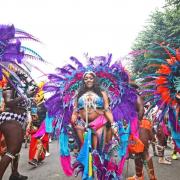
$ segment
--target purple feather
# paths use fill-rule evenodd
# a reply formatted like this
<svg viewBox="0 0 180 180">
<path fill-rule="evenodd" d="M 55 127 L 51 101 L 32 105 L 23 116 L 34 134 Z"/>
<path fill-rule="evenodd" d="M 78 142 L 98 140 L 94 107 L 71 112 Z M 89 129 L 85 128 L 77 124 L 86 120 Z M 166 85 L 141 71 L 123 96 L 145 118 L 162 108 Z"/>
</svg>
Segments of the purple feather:
<svg viewBox="0 0 180 180">
<path fill-rule="evenodd" d="M 83 64 L 76 58 L 72 56 L 71 55 L 70 60 L 72 60 L 74 62 L 76 62 L 74 63 L 78 65 L 78 69 L 79 68 L 83 67 Z"/>
</svg>

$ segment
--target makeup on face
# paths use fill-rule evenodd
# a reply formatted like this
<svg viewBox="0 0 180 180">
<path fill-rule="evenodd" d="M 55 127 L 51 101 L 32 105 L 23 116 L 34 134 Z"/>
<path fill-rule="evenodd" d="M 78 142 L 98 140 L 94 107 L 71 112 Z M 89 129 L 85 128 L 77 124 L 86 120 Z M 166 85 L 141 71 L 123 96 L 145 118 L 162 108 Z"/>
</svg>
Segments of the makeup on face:
<svg viewBox="0 0 180 180">
<path fill-rule="evenodd" d="M 94 76 L 93 75 L 89 73 L 90 74 L 86 74 L 84 77 L 84 82 L 87 87 L 90 88 L 94 85 Z"/>
</svg>

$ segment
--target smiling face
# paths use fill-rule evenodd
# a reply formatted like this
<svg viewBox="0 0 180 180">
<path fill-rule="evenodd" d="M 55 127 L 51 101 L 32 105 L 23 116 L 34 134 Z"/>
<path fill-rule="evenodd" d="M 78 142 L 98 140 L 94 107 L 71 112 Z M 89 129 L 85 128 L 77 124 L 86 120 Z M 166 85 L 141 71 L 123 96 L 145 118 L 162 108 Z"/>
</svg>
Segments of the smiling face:
<svg viewBox="0 0 180 180">
<path fill-rule="evenodd" d="M 91 89 L 92 88 L 94 84 L 95 78 L 91 73 L 87 73 L 84 77 L 84 81 L 85 85 L 88 89 Z"/>
</svg>

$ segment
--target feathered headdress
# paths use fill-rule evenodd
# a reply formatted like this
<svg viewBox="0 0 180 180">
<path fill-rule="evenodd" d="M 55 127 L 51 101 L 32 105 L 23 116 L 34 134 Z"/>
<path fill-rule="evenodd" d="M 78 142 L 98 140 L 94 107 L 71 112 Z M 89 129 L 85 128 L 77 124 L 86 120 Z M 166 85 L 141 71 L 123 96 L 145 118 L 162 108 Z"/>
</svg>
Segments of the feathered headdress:
<svg viewBox="0 0 180 180">
<path fill-rule="evenodd" d="M 51 92 L 49 93 L 54 94 L 46 101 L 46 105 L 49 110 L 49 113 L 53 116 L 63 116 L 63 123 L 68 124 L 72 112 L 74 99 L 77 94 L 77 92 L 82 84 L 83 76 L 86 73 L 91 71 L 98 77 L 100 86 L 104 90 L 108 92 L 110 100 L 110 104 L 112 109 L 114 113 L 115 119 L 119 119 L 124 118 L 124 114 L 126 114 L 126 119 L 130 120 L 136 115 L 132 113 L 128 113 L 132 107 L 131 107 L 136 100 L 136 92 L 129 85 L 129 78 L 128 74 L 123 67 L 118 61 L 111 65 L 112 55 L 108 54 L 106 57 L 104 56 L 91 57 L 87 59 L 88 63 L 85 67 L 79 60 L 74 57 L 70 57 L 70 60 L 76 64 L 74 65 L 68 64 L 61 68 L 57 68 L 57 74 L 48 74 L 49 81 L 45 84 L 44 89 L 47 92 Z M 121 107 L 124 111 L 122 113 Z"/>
</svg>

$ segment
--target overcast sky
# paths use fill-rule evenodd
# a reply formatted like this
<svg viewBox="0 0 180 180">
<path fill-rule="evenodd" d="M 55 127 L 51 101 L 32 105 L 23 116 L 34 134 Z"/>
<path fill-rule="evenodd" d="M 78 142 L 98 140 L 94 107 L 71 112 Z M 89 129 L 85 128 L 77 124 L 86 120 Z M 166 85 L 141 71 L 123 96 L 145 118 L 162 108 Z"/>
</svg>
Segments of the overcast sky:
<svg viewBox="0 0 180 180">
<path fill-rule="evenodd" d="M 82 58 L 84 53 L 87 53 L 91 56 L 98 55 L 105 55 L 108 53 L 113 53 L 113 58 L 123 57 L 129 52 L 133 42 L 137 35 L 143 28 L 147 21 L 149 14 L 156 8 L 160 8 L 164 5 L 164 0 L 6 0 L 4 1 L 0 0 L 0 20 L 1 24 L 14 24 L 16 28 L 24 30 L 39 38 L 44 43 L 37 46 L 33 42 L 31 47 L 40 53 L 44 58 L 55 66 L 60 66 L 66 62 L 72 55 L 80 59 Z M 44 71 L 50 70 L 52 66 L 50 67 L 44 67 Z"/>
</svg>

